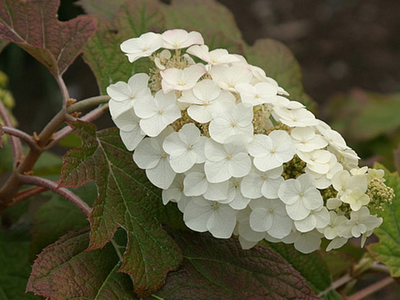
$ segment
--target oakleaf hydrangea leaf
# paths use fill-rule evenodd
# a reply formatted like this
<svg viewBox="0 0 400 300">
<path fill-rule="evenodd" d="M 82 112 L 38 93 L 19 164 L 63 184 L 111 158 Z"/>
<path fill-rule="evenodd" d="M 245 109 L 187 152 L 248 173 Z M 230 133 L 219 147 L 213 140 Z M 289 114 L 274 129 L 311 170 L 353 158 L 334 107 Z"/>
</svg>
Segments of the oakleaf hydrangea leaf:
<svg viewBox="0 0 400 300">
<path fill-rule="evenodd" d="M 131 289 L 131 279 L 125 274 L 116 272 L 119 266 L 119 259 L 114 247 L 110 244 L 105 246 L 103 249 L 87 252 L 85 250 L 89 241 L 88 230 L 83 230 L 76 232 L 72 232 L 62 237 L 55 243 L 45 248 L 38 257 L 34 263 L 27 287 L 27 291 L 49 299 L 65 300 L 72 299 L 94 299 L 98 300 L 117 299 L 126 299 L 133 300 L 138 299 Z"/>
<path fill-rule="evenodd" d="M 106 88 L 110 83 L 114 83 L 118 81 L 126 81 L 131 75 L 146 70 L 141 64 L 148 62 L 141 61 L 130 64 L 127 58 L 120 49 L 120 45 L 123 41 L 133 37 L 139 36 L 146 31 L 160 31 L 164 29 L 165 25 L 164 16 L 157 8 L 157 1 L 152 1 L 136 0 L 127 2 L 121 6 L 112 23 L 106 21 L 101 18 L 98 19 L 98 30 L 86 46 L 84 50 L 84 59 L 95 74 L 102 95 L 106 93 Z M 91 5 L 88 9 L 86 4 L 82 3 L 86 10 L 91 10 Z"/>
<path fill-rule="evenodd" d="M 16 43 L 47 67 L 55 77 L 64 72 L 80 52 L 88 40 L 96 30 L 96 26 L 95 21 L 86 16 L 81 16 L 66 22 L 60 22 L 56 18 L 60 0 L 28 0 L 24 1 L 4 0 L 0 0 L 0 38 Z"/>
<path fill-rule="evenodd" d="M 329 271 L 327 266 L 318 252 L 314 252 L 309 254 L 304 254 L 294 249 L 293 245 L 288 245 L 281 243 L 268 243 L 268 245 L 278 253 L 285 259 L 306 279 L 308 284 L 314 292 L 318 294 L 328 288 L 331 284 L 331 279 Z"/>
<path fill-rule="evenodd" d="M 21 230 L 10 229 L 6 230 L 0 229 L 0 299 L 9 300 L 33 300 L 41 298 L 30 293 L 26 294 L 24 290 L 26 286 L 31 269 L 29 258 L 29 247 L 30 243 L 29 238 L 29 234 L 25 234 L 21 233 Z"/>
<path fill-rule="evenodd" d="M 176 269 L 181 260 L 181 252 L 179 248 L 166 232 L 159 225 L 167 220 L 176 220 L 180 224 L 182 217 L 174 206 L 166 208 L 162 205 L 161 192 L 149 183 L 144 172 L 133 163 L 131 154 L 122 143 L 117 129 L 109 129 L 96 133 L 94 124 L 78 121 L 70 124 L 78 136 L 84 141 L 83 146 L 72 150 L 64 156 L 64 164 L 62 170 L 62 186 L 78 187 L 90 181 L 94 181 L 97 186 L 99 196 L 95 203 L 90 217 L 91 229 L 89 250 L 101 248 L 112 238 L 117 228 L 122 227 L 127 233 L 128 242 L 126 251 L 123 256 L 122 265 L 120 271 L 131 274 L 134 280 L 134 286 L 136 293 L 140 296 L 147 295 L 161 286 L 168 271 Z"/>
<path fill-rule="evenodd" d="M 367 248 L 374 257 L 374 258 L 388 266 L 392 276 L 396 277 L 400 277 L 400 231 L 399 227 L 400 221 L 400 178 L 398 172 L 391 173 L 387 170 L 385 170 L 386 185 L 394 189 L 395 196 L 391 205 L 386 205 L 384 211 L 379 213 L 383 220 L 383 224 L 373 232 L 379 237 L 379 243 L 372 244 Z M 374 167 L 384 168 L 379 165 Z"/>
<path fill-rule="evenodd" d="M 155 294 L 163 299 L 218 299 L 222 300 L 267 299 L 275 300 L 280 299 L 321 299 L 313 293 L 300 273 L 278 254 L 267 247 L 257 246 L 249 250 L 243 250 L 236 239 L 218 240 L 207 234 L 200 234 L 176 231 L 174 235 L 184 254 L 183 264 L 179 270 L 169 273 L 165 286 Z"/>
<path fill-rule="evenodd" d="M 253 46 L 247 46 L 245 49 L 245 56 L 250 64 L 254 64 L 260 67 L 267 72 L 267 76 L 271 77 L 277 81 L 281 87 L 283 87 L 290 95 L 290 99 L 302 102 L 311 111 L 315 110 L 315 104 L 303 90 L 301 69 L 298 63 L 288 48 L 280 42 L 270 39 L 260 39 L 262 40 L 257 40 Z"/>
</svg>

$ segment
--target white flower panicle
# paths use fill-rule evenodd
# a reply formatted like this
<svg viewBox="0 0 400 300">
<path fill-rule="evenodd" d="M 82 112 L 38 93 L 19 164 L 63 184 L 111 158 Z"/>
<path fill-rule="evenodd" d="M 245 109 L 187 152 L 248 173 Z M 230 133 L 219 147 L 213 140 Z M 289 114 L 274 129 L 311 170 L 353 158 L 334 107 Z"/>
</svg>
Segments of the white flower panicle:
<svg viewBox="0 0 400 300">
<path fill-rule="evenodd" d="M 291 243 L 300 252 L 309 253 L 319 248 L 323 237 L 330 241 L 326 250 L 342 247 L 350 237 L 362 237 L 362 244 L 382 222 L 382 218 L 370 213 L 370 208 L 382 210 L 384 205 L 391 202 L 394 196 L 392 189 L 385 185 L 382 171 L 358 166 L 358 156 L 346 143 L 340 134 L 318 119 L 300 103 L 286 98 L 289 94 L 261 69 L 251 65 L 240 55 L 229 54 L 225 49 L 208 50 L 200 33 L 176 29 L 159 34 L 150 32 L 123 42 L 121 48 L 131 63 L 146 56 L 155 64 L 148 74 L 135 74 L 126 82 L 118 82 L 108 87 L 111 115 L 128 150 L 134 151 L 133 160 L 146 174 L 151 183 L 162 189 L 163 203 L 176 202 L 188 227 L 199 232 L 209 232 L 216 238 L 228 238 L 235 234 L 244 248 L 250 248 L 263 239 L 273 242 Z"/>
</svg>

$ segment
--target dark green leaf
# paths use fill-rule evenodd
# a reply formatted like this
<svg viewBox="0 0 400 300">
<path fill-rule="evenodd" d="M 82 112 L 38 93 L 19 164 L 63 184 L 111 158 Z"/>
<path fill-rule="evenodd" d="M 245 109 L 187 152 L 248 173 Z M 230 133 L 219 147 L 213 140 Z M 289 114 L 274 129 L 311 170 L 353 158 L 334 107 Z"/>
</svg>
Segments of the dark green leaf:
<svg viewBox="0 0 400 300">
<path fill-rule="evenodd" d="M 56 17 L 59 4 L 59 0 L 30 0 L 24 1 L 0 0 L 0 38 L 16 43 L 47 67 L 56 77 L 64 72 L 81 51 L 83 47 L 96 30 L 95 21 L 86 16 L 80 16 L 67 22 L 59 22 Z"/>
<path fill-rule="evenodd" d="M 139 36 L 143 33 L 150 31 L 162 31 L 165 26 L 164 16 L 158 9 L 157 2 L 152 0 L 145 1 L 143 0 L 135 0 L 127 2 L 121 6 L 112 24 L 102 19 L 98 19 L 98 30 L 89 42 L 84 50 L 84 58 L 94 73 L 96 77 L 101 93 L 105 95 L 107 86 L 118 81 L 126 81 L 135 73 L 147 70 L 149 66 L 144 59 L 131 64 L 120 49 L 120 44 L 125 40 Z"/>
<path fill-rule="evenodd" d="M 383 224 L 373 232 L 379 237 L 379 243 L 373 244 L 367 247 L 367 248 L 375 259 L 387 265 L 393 277 L 400 277 L 400 230 L 399 226 L 400 222 L 400 178 L 398 173 L 390 173 L 385 169 L 385 177 L 386 181 L 385 184 L 393 188 L 396 195 L 391 205 L 387 205 L 384 211 L 378 214 L 383 218 Z M 378 165 L 374 166 L 384 169 L 383 166 Z"/>
<path fill-rule="evenodd" d="M 188 299 L 194 300 L 207 299 L 232 300 L 269 299 L 273 300 L 278 299 L 321 299 L 314 295 L 303 277 L 285 260 L 278 254 L 274 252 L 267 247 L 257 246 L 249 250 L 243 250 L 236 239 L 221 240 L 215 238 L 208 234 L 199 234 L 191 232 L 176 231 L 174 235 L 177 242 L 184 251 L 184 261 L 182 266 L 179 270 L 169 273 L 165 286 L 155 294 L 163 299 L 173 300 Z"/>
<path fill-rule="evenodd" d="M 271 77 L 277 81 L 279 85 L 285 89 L 290 94 L 289 99 L 299 101 L 306 105 L 309 110 L 314 111 L 316 110 L 315 104 L 304 91 L 302 83 L 302 76 L 300 66 L 288 48 L 280 42 L 270 39 L 262 39 L 257 41 L 253 46 L 247 46 L 245 49 L 245 55 L 249 62 L 261 68 L 265 71 L 267 76 Z"/>
<path fill-rule="evenodd" d="M 307 281 L 307 282 L 312 289 L 317 294 L 325 290 L 330 286 L 331 282 L 331 278 L 327 267 L 324 261 L 319 253 L 315 251 L 315 252 L 308 254 L 304 254 L 294 249 L 293 245 L 287 245 L 283 243 L 268 243 L 268 245 L 278 253 L 292 265 Z"/>
<path fill-rule="evenodd" d="M 28 300 L 41 299 L 30 293 L 26 294 L 24 292 L 31 269 L 29 259 L 29 240 L 30 238 L 28 234 L 20 233 L 15 230 L 0 230 L 0 300 Z"/>
<path fill-rule="evenodd" d="M 90 181 L 95 181 L 99 194 L 90 217 L 91 229 L 89 250 L 101 248 L 112 238 L 117 228 L 121 227 L 127 232 L 128 242 L 120 271 L 133 275 L 135 291 L 140 295 L 147 295 L 153 292 L 163 284 L 167 272 L 177 268 L 182 258 L 180 249 L 165 231 L 161 228 L 160 224 L 169 221 L 173 224 L 181 224 L 183 218 L 174 206 L 162 206 L 160 190 L 156 188 L 148 181 L 144 172 L 133 163 L 131 152 L 127 151 L 121 140 L 117 129 L 104 130 L 96 134 L 94 124 L 78 121 L 71 124 L 76 134 L 78 134 L 84 142 L 83 146 L 72 150 L 64 156 L 64 163 L 62 171 L 62 186 L 78 187 Z"/>
<path fill-rule="evenodd" d="M 85 251 L 89 242 L 88 230 L 83 230 L 67 234 L 55 243 L 45 248 L 34 263 L 31 275 L 26 290 L 49 299 L 62 300 L 76 299 L 83 300 L 95 299 L 100 300 L 118 299 L 131 300 L 139 299 L 131 292 L 132 282 L 127 275 L 116 272 L 119 266 L 119 259 L 114 247 L 110 244 L 105 246 L 103 249 L 86 252 Z"/>
</svg>

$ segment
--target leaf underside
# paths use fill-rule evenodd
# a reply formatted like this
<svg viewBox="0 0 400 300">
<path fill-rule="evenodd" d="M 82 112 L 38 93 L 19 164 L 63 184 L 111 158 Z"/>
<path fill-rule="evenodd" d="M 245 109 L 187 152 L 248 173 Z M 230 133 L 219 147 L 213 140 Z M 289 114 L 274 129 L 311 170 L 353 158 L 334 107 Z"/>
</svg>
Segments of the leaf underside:
<svg viewBox="0 0 400 300">
<path fill-rule="evenodd" d="M 133 293 L 131 289 L 131 279 L 125 274 L 117 273 L 119 259 L 114 249 L 111 244 L 107 245 L 102 249 L 86 252 L 84 251 L 87 247 L 89 241 L 88 230 L 82 230 L 70 233 L 62 237 L 55 243 L 45 248 L 35 261 L 33 268 L 27 287 L 27 292 L 32 292 L 45 298 L 57 300 L 79 299 L 84 300 L 130 299 L 134 300 L 138 299 Z"/>
<path fill-rule="evenodd" d="M 0 0 L 0 38 L 17 44 L 29 53 L 49 69 L 52 74 L 56 77 L 64 72 L 81 51 L 88 40 L 96 30 L 96 22 L 87 16 L 81 16 L 66 22 L 61 22 L 57 20 L 57 13 L 59 5 L 59 0 L 28 0 L 24 1 L 6 0 Z"/>
</svg>

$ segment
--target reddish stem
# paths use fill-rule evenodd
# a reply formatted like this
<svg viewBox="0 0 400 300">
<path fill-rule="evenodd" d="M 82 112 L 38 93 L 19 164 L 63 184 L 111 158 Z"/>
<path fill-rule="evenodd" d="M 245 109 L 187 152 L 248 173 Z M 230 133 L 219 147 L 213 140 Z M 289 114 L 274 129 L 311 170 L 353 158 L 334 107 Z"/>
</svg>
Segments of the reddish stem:
<svg viewBox="0 0 400 300">
<path fill-rule="evenodd" d="M 77 207 L 89 217 L 90 213 L 91 213 L 91 209 L 88 204 L 84 202 L 81 198 L 69 190 L 65 188 L 59 188 L 57 183 L 50 180 L 35 176 L 19 175 L 20 182 L 24 184 L 36 185 L 52 191 L 60 195 L 69 201 Z"/>
<path fill-rule="evenodd" d="M 10 140 L 12 147 L 13 150 L 14 166 L 16 166 L 18 161 L 19 161 L 23 154 L 21 141 L 16 137 L 12 135 L 10 135 Z M 14 128 L 11 118 L 6 108 L 0 98 L 0 116 L 3 120 L 4 124 L 5 125 L 11 128 Z"/>
</svg>

